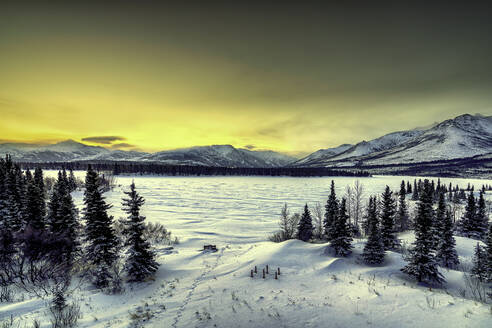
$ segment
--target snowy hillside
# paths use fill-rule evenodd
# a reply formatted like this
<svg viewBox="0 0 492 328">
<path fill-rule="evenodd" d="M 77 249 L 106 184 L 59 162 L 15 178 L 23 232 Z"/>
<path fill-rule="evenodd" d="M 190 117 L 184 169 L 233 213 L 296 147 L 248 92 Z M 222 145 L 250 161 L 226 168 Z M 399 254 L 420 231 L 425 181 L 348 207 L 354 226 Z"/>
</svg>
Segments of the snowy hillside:
<svg viewBox="0 0 492 328">
<path fill-rule="evenodd" d="M 81 307 L 82 316 L 79 322 L 79 327 L 172 327 L 176 328 L 187 327 L 353 327 L 490 327 L 490 311 L 489 306 L 459 296 L 466 288 L 463 281 L 463 273 L 455 270 L 442 270 L 448 282 L 445 289 L 431 289 L 416 284 L 401 273 L 400 268 L 406 264 L 399 253 L 387 252 L 385 265 L 372 267 L 360 263 L 358 259 L 365 241 L 354 242 L 354 254 L 347 258 L 336 258 L 324 254 L 325 244 L 311 244 L 293 240 L 277 244 L 270 242 L 245 244 L 221 243 L 217 253 L 203 253 L 199 251 L 204 242 L 190 239 L 172 248 L 160 247 L 158 251 L 158 261 L 162 264 L 155 279 L 126 289 L 123 294 L 106 295 L 85 285 L 73 293 L 69 300 L 77 300 Z M 43 323 L 42 327 L 48 327 L 44 301 L 36 298 L 29 298 L 1 306 L 0 319 L 7 319 L 10 314 L 28 324 L 35 318 Z M 470 261 L 475 242 L 465 238 L 457 238 L 457 250 L 462 261 Z M 268 264 L 270 269 L 264 280 L 261 271 Z M 256 265 L 260 273 L 250 277 L 250 271 Z M 279 268 L 281 273 L 278 280 L 274 279 L 273 271 Z M 400 237 L 409 241 L 413 238 L 411 233 Z"/>
<path fill-rule="evenodd" d="M 322 149 L 321 149 L 311 154 L 306 157 L 299 160 L 295 162 L 295 164 L 300 166 L 305 165 L 309 165 L 313 163 L 315 163 L 319 160 L 331 158 L 339 154 L 344 152 L 349 149 L 353 147 L 353 145 L 349 144 L 344 144 L 334 148 Z"/>
<path fill-rule="evenodd" d="M 391 133 L 370 141 L 363 141 L 341 153 L 334 156 L 330 154 L 323 156 L 312 154 L 307 157 L 296 162 L 295 166 L 341 166 L 395 164 L 406 163 L 414 163 L 470 157 L 485 154 L 492 152 L 492 117 L 465 114 L 430 127 L 426 129 L 417 129 Z"/>
<path fill-rule="evenodd" d="M 234 167 L 274 167 L 283 166 L 293 161 L 295 159 L 288 156 L 270 151 L 254 151 L 243 149 L 238 149 L 230 145 L 214 145 L 210 146 L 204 146 L 187 148 L 160 152 L 143 156 L 140 160 L 149 161 L 162 162 L 172 164 L 195 165 L 213 166 Z"/>
<path fill-rule="evenodd" d="M 151 153 L 119 150 L 112 150 L 101 147 L 87 145 L 70 140 L 50 145 L 44 145 L 13 143 L 0 144 L 0 154 L 10 154 L 14 161 L 25 162 L 61 162 L 97 160 L 102 161 L 136 161 L 157 162 L 176 165 L 193 165 L 239 167 L 275 167 L 284 166 L 294 161 L 293 157 L 271 151 L 255 151 L 244 149 L 238 149 L 230 145 L 219 145 L 195 147 Z"/>
</svg>

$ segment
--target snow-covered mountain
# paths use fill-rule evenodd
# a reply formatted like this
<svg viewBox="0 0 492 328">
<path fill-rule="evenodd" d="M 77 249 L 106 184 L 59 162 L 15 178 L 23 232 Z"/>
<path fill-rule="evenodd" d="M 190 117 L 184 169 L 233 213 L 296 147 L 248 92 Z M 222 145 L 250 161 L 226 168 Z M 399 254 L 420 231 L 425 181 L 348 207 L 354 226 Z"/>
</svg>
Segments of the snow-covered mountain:
<svg viewBox="0 0 492 328">
<path fill-rule="evenodd" d="M 321 149 L 297 161 L 296 160 L 296 165 L 310 165 L 311 163 L 315 163 L 319 160 L 320 160 L 333 157 L 339 154 L 344 152 L 354 146 L 350 144 L 343 144 L 337 147 L 325 149 Z"/>
<path fill-rule="evenodd" d="M 389 164 L 415 163 L 471 157 L 492 152 L 492 117 L 465 114 L 429 127 L 391 133 L 370 141 L 363 141 L 344 151 L 334 155 L 329 153 L 325 155 L 316 152 L 294 163 L 293 166 L 309 166 L 313 167 L 330 166 L 378 165 Z"/>
<path fill-rule="evenodd" d="M 211 146 L 200 146 L 160 152 L 144 156 L 141 160 L 157 162 L 163 162 L 171 164 L 192 165 L 218 166 L 229 167 L 275 167 L 284 166 L 296 160 L 289 156 L 271 151 L 253 151 L 245 149 L 239 149 L 229 145 L 213 145 Z"/>
<path fill-rule="evenodd" d="M 67 140 L 59 143 L 48 145 L 13 143 L 0 144 L 0 154 L 10 154 L 15 161 L 24 162 L 59 162 L 82 161 L 137 161 L 156 162 L 179 165 L 193 165 L 239 167 L 275 167 L 284 166 L 294 161 L 293 157 L 271 151 L 255 151 L 236 148 L 230 145 L 218 145 L 187 148 L 150 153 L 132 151 L 112 150 L 96 146 L 91 146 L 71 140 Z"/>
</svg>

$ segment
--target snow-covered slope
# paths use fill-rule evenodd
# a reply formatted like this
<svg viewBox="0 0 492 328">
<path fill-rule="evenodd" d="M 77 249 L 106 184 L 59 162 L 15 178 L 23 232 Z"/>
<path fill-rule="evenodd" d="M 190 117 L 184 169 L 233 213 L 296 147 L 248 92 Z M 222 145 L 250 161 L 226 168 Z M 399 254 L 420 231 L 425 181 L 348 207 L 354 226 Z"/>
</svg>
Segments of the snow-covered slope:
<svg viewBox="0 0 492 328">
<path fill-rule="evenodd" d="M 240 167 L 275 167 L 284 166 L 294 161 L 293 157 L 271 151 L 253 151 L 245 149 L 238 149 L 230 145 L 219 145 L 195 147 L 151 153 L 138 152 L 134 151 L 112 150 L 101 147 L 87 145 L 70 140 L 50 145 L 12 143 L 0 144 L 0 155 L 10 154 L 15 161 L 24 162 L 44 162 L 101 160 L 112 161 L 148 161 L 179 165 L 194 165 Z"/>
<path fill-rule="evenodd" d="M 243 149 L 238 149 L 230 145 L 213 145 L 211 146 L 203 146 L 180 149 L 160 152 L 144 156 L 141 160 L 163 162 L 173 164 L 201 165 L 210 166 L 239 167 L 272 167 L 283 166 L 293 161 L 295 159 L 288 156 L 270 151 L 254 151 Z"/>
<path fill-rule="evenodd" d="M 492 152 L 492 117 L 465 114 L 430 127 L 426 129 L 417 129 L 391 133 L 370 141 L 363 141 L 337 155 L 313 156 L 318 153 L 311 154 L 307 157 L 296 162 L 295 166 L 342 166 L 414 163 L 470 157 L 485 154 Z"/>
<path fill-rule="evenodd" d="M 321 159 L 321 160 L 325 160 L 329 158 L 331 158 L 339 154 L 344 152 L 354 146 L 350 144 L 343 144 L 337 147 L 325 149 L 321 149 L 295 162 L 296 165 L 309 165 L 316 162 Z"/>
</svg>

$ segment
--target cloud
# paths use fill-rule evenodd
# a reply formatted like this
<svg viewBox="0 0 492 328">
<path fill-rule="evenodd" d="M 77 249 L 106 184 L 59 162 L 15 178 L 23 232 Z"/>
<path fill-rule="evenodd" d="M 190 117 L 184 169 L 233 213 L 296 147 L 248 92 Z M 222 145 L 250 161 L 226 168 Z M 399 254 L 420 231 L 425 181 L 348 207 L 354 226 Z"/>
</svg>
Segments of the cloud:
<svg viewBox="0 0 492 328">
<path fill-rule="evenodd" d="M 243 147 L 249 150 L 251 150 L 257 148 L 255 145 L 249 144 L 247 145 L 246 145 Z"/>
<path fill-rule="evenodd" d="M 127 143 L 115 143 L 117 144 L 112 144 L 110 147 L 113 149 L 120 149 L 133 148 L 137 147 L 135 145 Z"/>
<path fill-rule="evenodd" d="M 83 141 L 94 143 L 103 144 L 107 145 L 111 144 L 116 141 L 122 141 L 126 140 L 126 138 L 119 136 L 95 136 L 91 137 L 88 137 L 80 139 Z"/>
</svg>

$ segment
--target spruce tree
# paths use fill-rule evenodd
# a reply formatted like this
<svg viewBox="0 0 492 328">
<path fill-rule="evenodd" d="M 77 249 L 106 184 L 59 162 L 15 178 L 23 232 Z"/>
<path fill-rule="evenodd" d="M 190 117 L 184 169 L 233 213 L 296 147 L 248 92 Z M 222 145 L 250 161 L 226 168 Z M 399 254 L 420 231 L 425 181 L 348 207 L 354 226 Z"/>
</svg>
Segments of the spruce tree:
<svg viewBox="0 0 492 328">
<path fill-rule="evenodd" d="M 72 192 L 76 190 L 77 189 L 77 185 L 76 181 L 75 176 L 72 169 L 70 169 L 68 179 L 68 184 L 70 192 Z"/>
<path fill-rule="evenodd" d="M 39 232 L 43 231 L 45 227 L 46 206 L 44 192 L 44 183 L 43 185 L 43 189 L 40 190 L 39 179 L 37 175 L 41 174 L 41 180 L 42 178 L 42 171 L 36 170 L 33 179 L 27 179 L 27 184 L 25 204 L 26 208 L 26 226 L 28 226 L 32 229 Z"/>
<path fill-rule="evenodd" d="M 352 240 L 350 228 L 348 221 L 348 216 L 346 212 L 346 199 L 342 198 L 336 219 L 333 223 L 332 237 L 330 241 L 330 246 L 334 251 L 335 255 L 340 256 L 346 256 L 350 254 L 352 246 L 351 244 Z"/>
<path fill-rule="evenodd" d="M 455 269 L 459 263 L 459 259 L 455 247 L 456 243 L 453 234 L 453 224 L 450 211 L 447 210 L 441 223 L 440 239 L 437 251 L 437 258 L 440 264 L 446 268 Z"/>
<path fill-rule="evenodd" d="M 53 191 L 49 204 L 49 213 L 47 219 L 47 223 L 50 233 L 61 242 L 64 244 L 63 256 L 65 261 L 69 264 L 71 264 L 79 249 L 79 235 L 78 213 L 70 193 L 70 189 L 66 178 L 66 174 L 64 171 L 58 173 L 58 178 Z"/>
<path fill-rule="evenodd" d="M 9 200 L 10 196 L 8 179 L 12 169 L 13 165 L 11 158 L 7 155 L 4 160 L 0 158 L 0 285 L 4 286 L 12 282 L 12 278 L 9 273 L 12 265 L 13 258 L 16 253 L 14 234 L 12 226 L 11 210 L 9 204 Z"/>
<path fill-rule="evenodd" d="M 474 195 L 471 190 L 467 199 L 467 204 L 465 208 L 465 212 L 464 215 L 460 221 L 458 227 L 458 229 L 461 235 L 470 238 L 477 239 L 481 239 L 483 236 L 481 219 L 477 216 L 477 208 L 475 199 Z"/>
<path fill-rule="evenodd" d="M 401 271 L 416 278 L 418 282 L 432 282 L 440 284 L 446 281 L 439 271 L 436 259 L 432 249 L 432 225 L 434 213 L 433 212 L 433 196 L 431 186 L 427 178 L 423 184 L 417 209 L 417 213 L 414 224 L 415 236 L 415 241 L 407 259 L 409 262 Z"/>
<path fill-rule="evenodd" d="M 130 282 L 138 282 L 146 279 L 157 271 L 159 265 L 155 259 L 155 254 L 151 249 L 149 242 L 144 239 L 143 234 L 145 227 L 144 223 L 145 217 L 140 215 L 140 209 L 143 205 L 145 201 L 138 193 L 135 188 L 133 181 L 130 187 L 130 191 L 124 193 L 129 197 L 123 199 L 123 209 L 128 215 L 127 219 L 123 222 L 125 226 L 124 233 L 126 238 L 125 245 L 128 246 L 128 257 L 126 261 L 125 268 Z"/>
<path fill-rule="evenodd" d="M 362 258 L 366 263 L 371 264 L 380 264 L 384 261 L 385 253 L 379 229 L 379 222 L 377 213 L 377 209 L 376 198 L 370 197 L 369 201 L 367 222 L 368 230 L 368 239 L 366 244 L 363 249 Z"/>
<path fill-rule="evenodd" d="M 438 203 L 433 222 L 432 229 L 433 249 L 437 250 L 441 239 L 446 213 L 446 204 L 444 194 L 440 192 L 439 196 Z"/>
<path fill-rule="evenodd" d="M 393 200 L 392 192 L 388 186 L 386 186 L 385 191 L 382 195 L 382 199 L 381 200 L 382 204 L 381 215 L 381 237 L 385 250 L 390 250 L 395 249 L 399 245 L 399 241 L 396 236 L 395 231 L 395 222 L 396 206 L 394 198 Z"/>
<path fill-rule="evenodd" d="M 486 240 L 486 256 L 487 268 L 488 278 L 488 282 L 492 282 L 492 223 L 489 227 L 489 228 Z"/>
<path fill-rule="evenodd" d="M 404 185 L 404 181 L 402 181 L 402 184 L 400 189 L 398 205 L 398 209 L 396 221 L 396 225 L 397 231 L 401 231 L 400 232 L 408 230 L 410 226 L 408 210 L 406 202 L 406 194 Z"/>
<path fill-rule="evenodd" d="M 299 222 L 297 231 L 296 238 L 305 242 L 307 242 L 312 238 L 313 230 L 312 218 L 307 204 L 306 204 L 304 208 L 304 211 L 300 221 Z"/>
<path fill-rule="evenodd" d="M 337 218 L 338 214 L 338 208 L 339 206 L 335 191 L 334 181 L 332 179 L 331 183 L 330 194 L 325 207 L 325 213 L 324 226 L 326 235 L 328 240 L 330 240 L 333 238 L 334 230 L 334 224 Z"/>
<path fill-rule="evenodd" d="M 478 243 L 476 244 L 473 260 L 473 266 L 471 272 L 472 276 L 476 278 L 480 281 L 483 282 L 487 282 L 488 280 L 487 254 L 483 247 Z"/>
<path fill-rule="evenodd" d="M 476 222 L 477 230 L 477 234 L 479 238 L 479 239 L 483 240 L 487 237 L 488 227 L 488 220 L 489 222 L 486 205 L 484 197 L 484 191 L 482 190 L 479 195 L 479 199 L 477 203 L 476 216 L 475 220 Z"/>
<path fill-rule="evenodd" d="M 87 260 L 93 268 L 94 284 L 99 288 L 103 288 L 108 286 L 112 278 L 110 270 L 112 266 L 118 258 L 118 241 L 113 226 L 113 217 L 108 215 L 107 211 L 111 206 L 106 203 L 102 193 L 102 186 L 98 174 L 89 166 L 86 176 L 84 198 L 84 219 L 86 223 L 85 227 L 86 249 Z"/>
<path fill-rule="evenodd" d="M 419 198 L 419 196 L 417 184 L 416 180 L 414 180 L 414 184 L 412 198 L 413 201 L 417 201 Z"/>
</svg>

